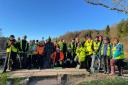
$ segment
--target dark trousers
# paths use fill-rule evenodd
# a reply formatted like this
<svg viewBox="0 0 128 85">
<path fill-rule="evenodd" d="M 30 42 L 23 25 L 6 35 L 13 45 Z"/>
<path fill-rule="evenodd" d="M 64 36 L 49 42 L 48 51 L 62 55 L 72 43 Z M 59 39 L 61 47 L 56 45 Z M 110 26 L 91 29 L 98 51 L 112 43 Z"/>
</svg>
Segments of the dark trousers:
<svg viewBox="0 0 128 85">
<path fill-rule="evenodd" d="M 54 67 L 62 67 L 63 65 L 63 61 L 61 65 L 60 61 L 56 61 L 54 64 Z"/>
<path fill-rule="evenodd" d="M 73 68 L 77 66 L 77 63 L 74 61 L 70 59 L 68 59 L 64 61 L 63 66 L 65 68 Z"/>
<path fill-rule="evenodd" d="M 102 60 L 103 68 L 105 73 L 110 73 L 110 57 L 108 56 L 102 56 Z"/>
<path fill-rule="evenodd" d="M 9 67 L 9 70 L 15 70 L 17 66 L 16 60 L 17 54 L 18 53 L 12 52 L 11 53 L 7 53 L 7 56 L 5 60 L 3 72 L 7 72 L 6 71 Z"/>
<path fill-rule="evenodd" d="M 64 53 L 64 60 L 66 60 L 66 57 L 67 53 L 66 52 L 62 52 Z"/>
<path fill-rule="evenodd" d="M 86 68 L 86 64 L 85 61 L 81 61 L 83 62 L 80 62 L 80 69 L 85 69 Z"/>
<path fill-rule="evenodd" d="M 116 61 L 115 59 L 115 63 L 117 66 L 119 71 L 119 75 L 123 74 L 122 73 L 122 69 L 124 65 L 123 59 L 117 59 Z"/>
<path fill-rule="evenodd" d="M 32 54 L 28 56 L 27 61 L 27 68 L 30 69 L 32 68 L 32 59 L 33 55 Z"/>
<path fill-rule="evenodd" d="M 24 69 L 28 68 L 27 67 L 27 53 L 20 53 L 21 64 L 21 68 Z"/>
<path fill-rule="evenodd" d="M 34 68 L 38 68 L 38 55 L 33 55 L 32 58 L 32 67 Z"/>
<path fill-rule="evenodd" d="M 32 64 L 34 68 L 41 68 L 39 69 L 44 68 L 45 68 L 44 63 L 45 63 L 44 59 L 44 55 L 33 55 L 32 60 Z"/>
<path fill-rule="evenodd" d="M 91 58 L 92 55 L 88 55 L 87 57 L 86 55 L 85 64 L 87 66 L 85 66 L 87 70 L 90 70 L 92 60 L 92 56 Z"/>
<path fill-rule="evenodd" d="M 65 68 L 70 68 L 71 67 L 71 63 L 70 60 L 65 60 L 63 66 Z"/>
<path fill-rule="evenodd" d="M 40 68 L 44 68 L 44 55 L 38 55 L 38 62 L 37 60 L 38 64 L 39 69 Z"/>
<path fill-rule="evenodd" d="M 71 60 L 71 67 L 75 68 L 77 65 L 77 63 L 73 60 Z"/>
<path fill-rule="evenodd" d="M 44 68 L 48 69 L 53 67 L 54 66 L 53 62 L 51 58 L 51 54 L 50 53 L 46 53 L 48 54 L 45 54 L 44 61 Z"/>
</svg>

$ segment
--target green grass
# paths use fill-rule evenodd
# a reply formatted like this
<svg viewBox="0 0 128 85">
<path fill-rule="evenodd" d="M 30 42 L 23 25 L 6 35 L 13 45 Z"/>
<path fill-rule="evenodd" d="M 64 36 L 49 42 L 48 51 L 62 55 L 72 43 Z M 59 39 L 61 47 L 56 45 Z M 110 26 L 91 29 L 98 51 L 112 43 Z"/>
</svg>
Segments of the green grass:
<svg viewBox="0 0 128 85">
<path fill-rule="evenodd" d="M 8 85 L 7 82 L 8 84 L 7 80 L 8 82 L 8 74 L 7 73 L 4 73 L 0 74 L 0 85 Z M 20 79 L 16 78 L 10 81 L 14 82 L 13 83 L 13 85 L 19 85 Z"/>
<path fill-rule="evenodd" d="M 79 84 L 77 85 L 128 85 L 128 80 L 120 78 L 115 78 L 117 79 L 113 79 L 99 80 L 90 81 L 86 82 L 88 81 L 82 82 Z"/>
<path fill-rule="evenodd" d="M 0 74 L 0 85 L 7 85 L 7 76 L 8 76 L 5 72 L 4 74 Z"/>
</svg>

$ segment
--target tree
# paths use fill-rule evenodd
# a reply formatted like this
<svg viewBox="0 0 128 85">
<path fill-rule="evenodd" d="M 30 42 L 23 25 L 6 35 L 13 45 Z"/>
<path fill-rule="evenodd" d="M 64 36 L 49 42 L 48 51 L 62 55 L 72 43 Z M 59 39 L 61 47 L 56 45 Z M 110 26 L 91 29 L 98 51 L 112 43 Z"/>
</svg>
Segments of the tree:
<svg viewBox="0 0 128 85">
<path fill-rule="evenodd" d="M 118 36 L 124 36 L 128 35 L 128 20 L 122 20 L 118 25 L 117 23 Z"/>
<path fill-rule="evenodd" d="M 125 21 L 123 19 L 118 25 L 117 23 L 117 27 L 118 33 L 123 33 L 123 31 L 122 27 Z"/>
<path fill-rule="evenodd" d="M 94 33 L 90 30 L 87 32 L 88 36 L 92 36 L 92 33 Z"/>
<path fill-rule="evenodd" d="M 110 28 L 108 24 L 105 30 L 105 34 L 108 35 L 110 31 Z"/>
<path fill-rule="evenodd" d="M 101 6 L 110 10 L 115 10 L 122 13 L 128 14 L 128 0 L 85 0 L 85 2 L 86 2 L 93 5 L 100 6 Z"/>
<path fill-rule="evenodd" d="M 97 29 L 96 32 L 98 36 L 100 33 Z"/>
</svg>

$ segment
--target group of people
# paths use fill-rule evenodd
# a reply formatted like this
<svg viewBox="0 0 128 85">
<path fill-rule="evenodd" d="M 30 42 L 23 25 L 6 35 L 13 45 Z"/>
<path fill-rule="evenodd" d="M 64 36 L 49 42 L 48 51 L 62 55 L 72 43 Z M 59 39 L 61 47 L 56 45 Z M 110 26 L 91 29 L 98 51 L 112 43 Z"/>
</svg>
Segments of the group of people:
<svg viewBox="0 0 128 85">
<path fill-rule="evenodd" d="M 84 41 L 80 41 L 80 39 L 76 38 L 71 41 L 72 42 L 67 42 L 63 39 L 60 39 L 62 40 L 52 42 L 51 38 L 45 41 L 44 40 L 40 41 L 36 40 L 27 41 L 27 36 L 23 36 L 23 38 L 22 39 L 18 38 L 18 40 L 16 40 L 14 35 L 10 35 L 9 39 L 7 42 L 6 48 L 7 56 L 5 61 L 4 68 L 3 72 L 6 72 L 7 68 L 11 70 L 22 69 L 29 69 L 34 68 L 43 69 L 47 69 L 56 67 L 69 68 L 76 68 L 85 69 L 90 72 L 93 73 L 94 73 L 97 71 L 103 70 L 105 74 L 109 74 L 114 75 L 115 73 L 115 66 L 117 65 L 119 72 L 119 76 L 121 76 L 123 71 L 124 62 L 125 56 L 124 58 L 123 44 L 120 43 L 119 39 L 115 37 L 111 43 L 111 41 L 109 37 L 100 35 L 96 36 L 94 40 L 92 38 L 90 35 L 87 35 Z"/>
</svg>

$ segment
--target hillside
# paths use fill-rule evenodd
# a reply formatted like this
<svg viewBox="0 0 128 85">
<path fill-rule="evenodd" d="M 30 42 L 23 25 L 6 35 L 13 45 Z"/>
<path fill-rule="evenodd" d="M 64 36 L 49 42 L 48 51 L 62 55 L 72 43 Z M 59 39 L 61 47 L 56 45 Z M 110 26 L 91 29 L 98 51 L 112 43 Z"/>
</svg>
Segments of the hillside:
<svg viewBox="0 0 128 85">
<path fill-rule="evenodd" d="M 128 18 L 127 20 L 123 20 L 121 21 L 117 24 L 109 27 L 110 31 L 109 29 L 108 33 L 107 37 L 108 35 L 111 39 L 111 41 L 113 37 L 119 37 L 122 44 L 123 43 L 124 44 L 124 48 L 126 56 L 128 55 L 128 43 L 127 45 L 128 41 Z M 106 26 L 106 29 L 102 30 L 85 30 L 74 32 L 69 32 L 59 37 L 59 39 L 64 39 L 68 42 L 69 42 L 73 39 L 77 37 L 78 39 L 79 37 L 80 41 L 84 40 L 86 35 L 87 34 L 91 34 L 93 39 L 94 39 L 94 37 L 100 34 L 106 35 L 107 28 Z"/>
<path fill-rule="evenodd" d="M 111 38 L 114 37 L 118 36 L 121 40 L 124 39 L 128 38 L 128 19 L 124 19 L 122 20 L 118 23 L 114 25 L 111 26 L 107 25 L 105 29 L 101 30 L 97 30 L 93 29 L 89 30 L 84 30 L 73 32 L 69 32 L 59 37 L 60 38 L 62 38 L 68 41 L 69 41 L 74 38 L 77 37 L 81 38 L 85 37 L 86 34 L 91 34 L 94 39 L 94 35 L 95 36 L 98 34 L 100 34 L 104 32 L 104 35 L 107 35 L 111 37 Z"/>
<path fill-rule="evenodd" d="M 102 30 L 84 30 L 80 31 L 74 32 L 69 32 L 59 37 L 59 39 L 64 39 L 68 42 L 69 42 L 73 39 L 77 37 L 78 38 L 80 38 L 80 40 L 84 40 L 86 35 L 89 34 L 91 34 L 93 38 L 96 36 L 98 35 L 96 34 L 100 34 L 104 31 Z"/>
</svg>

